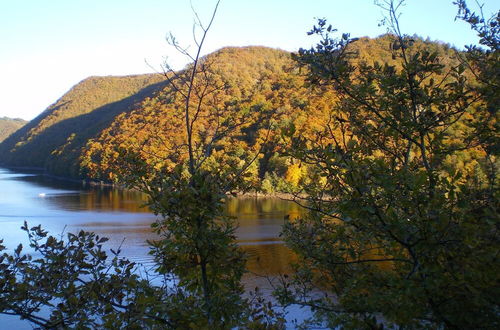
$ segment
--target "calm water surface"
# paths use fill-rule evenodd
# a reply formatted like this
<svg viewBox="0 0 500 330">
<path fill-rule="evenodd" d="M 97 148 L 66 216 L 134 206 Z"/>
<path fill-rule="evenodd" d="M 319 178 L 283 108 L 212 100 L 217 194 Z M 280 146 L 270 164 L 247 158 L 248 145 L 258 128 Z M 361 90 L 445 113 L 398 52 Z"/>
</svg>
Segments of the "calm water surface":
<svg viewBox="0 0 500 330">
<path fill-rule="evenodd" d="M 59 234 L 64 231 L 75 232 L 82 229 L 95 232 L 110 239 L 107 243 L 108 248 L 116 248 L 122 244 L 122 255 L 130 259 L 147 265 L 152 262 L 148 252 L 147 240 L 154 239 L 158 236 L 151 232 L 150 225 L 156 218 L 142 206 L 145 201 L 145 196 L 137 192 L 106 188 L 85 186 L 80 183 L 62 181 L 35 173 L 22 173 L 0 168 L 0 236 L 8 248 L 14 248 L 18 243 L 27 243 L 26 234 L 19 229 L 25 220 L 32 226 L 40 224 L 52 234 Z M 276 275 L 288 272 L 293 256 L 280 239 L 279 234 L 286 214 L 295 217 L 304 212 L 295 203 L 275 198 L 233 198 L 228 201 L 226 209 L 229 215 L 237 217 L 239 225 L 237 232 L 238 242 L 249 256 L 248 267 L 250 273 L 245 276 L 244 281 L 249 288 L 262 284 L 264 280 L 254 274 Z"/>
</svg>

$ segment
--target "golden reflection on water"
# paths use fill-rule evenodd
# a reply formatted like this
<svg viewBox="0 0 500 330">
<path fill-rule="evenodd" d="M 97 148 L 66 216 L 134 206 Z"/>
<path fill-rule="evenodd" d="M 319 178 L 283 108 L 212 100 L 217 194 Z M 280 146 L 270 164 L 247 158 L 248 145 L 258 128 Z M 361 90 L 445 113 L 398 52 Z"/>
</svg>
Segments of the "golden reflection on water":
<svg viewBox="0 0 500 330">
<path fill-rule="evenodd" d="M 225 206 L 226 213 L 237 218 L 238 226 L 236 233 L 239 243 L 248 256 L 248 270 L 252 273 L 272 275 L 278 275 L 291 272 L 290 263 L 295 260 L 293 253 L 286 247 L 279 236 L 286 216 L 293 219 L 303 216 L 306 211 L 294 202 L 271 197 L 264 198 L 238 197 L 228 199 Z M 95 187 L 77 194 L 64 194 L 46 200 L 60 208 L 70 210 L 79 210 L 105 212 L 120 212 L 144 214 L 135 218 L 118 222 L 97 220 L 98 221 L 86 221 L 80 225 L 87 230 L 99 232 L 105 236 L 113 236 L 124 235 L 128 237 L 134 236 L 133 241 L 143 241 L 155 239 L 156 235 L 152 233 L 150 225 L 154 218 L 147 216 L 150 211 L 144 205 L 147 200 L 146 195 L 135 191 Z"/>
<path fill-rule="evenodd" d="M 283 216 L 297 217 L 301 215 L 305 214 L 305 210 L 295 203 L 291 201 L 282 199 L 275 197 L 261 197 L 257 198 L 249 197 L 240 197 L 228 199 L 226 206 L 227 214 L 235 216 L 237 215 L 239 219 L 255 219 L 255 215 L 258 214 L 260 219 L 267 219 L 275 217 L 279 214 Z"/>
<path fill-rule="evenodd" d="M 259 275 L 267 275 L 274 276 L 288 274 L 292 271 L 291 267 L 291 263 L 296 262 L 297 258 L 295 254 L 283 244 L 262 244 L 260 245 L 243 245 L 242 249 L 248 255 L 247 268 L 249 272 Z"/>
<path fill-rule="evenodd" d="M 65 194 L 58 196 L 53 201 L 59 207 L 69 210 L 103 211 L 116 212 L 146 213 L 150 213 L 150 210 L 145 205 L 147 201 L 146 195 L 136 191 L 105 188 L 105 189 L 94 188 L 77 194 Z"/>
<path fill-rule="evenodd" d="M 125 191 L 114 189 L 112 190 L 98 190 L 90 194 L 84 194 L 81 199 L 82 207 L 88 210 L 93 210 L 95 209 L 113 211 L 121 211 L 139 213 L 143 213 L 150 212 L 148 208 L 144 206 L 147 201 L 147 199 L 145 195 L 138 192 L 127 190 Z"/>
<path fill-rule="evenodd" d="M 247 253 L 248 257 L 247 268 L 252 273 L 275 276 L 291 272 L 291 263 L 296 261 L 296 257 L 289 248 L 286 247 L 279 236 L 283 226 L 285 217 L 293 219 L 303 216 L 306 211 L 297 204 L 293 202 L 274 197 L 258 198 L 241 197 L 229 199 L 226 204 L 226 213 L 237 218 L 239 226 L 236 233 L 243 250 Z"/>
</svg>

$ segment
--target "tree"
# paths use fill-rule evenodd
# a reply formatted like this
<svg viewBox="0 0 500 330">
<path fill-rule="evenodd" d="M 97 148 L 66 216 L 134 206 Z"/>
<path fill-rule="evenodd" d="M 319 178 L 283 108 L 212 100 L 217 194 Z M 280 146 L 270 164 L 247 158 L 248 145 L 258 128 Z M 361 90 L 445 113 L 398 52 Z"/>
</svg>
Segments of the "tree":
<svg viewBox="0 0 500 330">
<path fill-rule="evenodd" d="M 66 326 L 198 328 L 228 329 L 243 324 L 258 328 L 275 322 L 278 329 L 282 321 L 278 315 L 267 307 L 260 309 L 251 309 L 252 302 L 242 297 L 243 289 L 241 278 L 245 270 L 245 256 L 235 243 L 235 221 L 223 213 L 226 195 L 244 189 L 247 184 L 246 174 L 260 153 L 242 149 L 238 141 L 241 130 L 255 124 L 251 117 L 269 114 L 242 107 L 228 99 L 224 91 L 228 88 L 214 70 L 212 58 L 201 56 L 202 47 L 214 20 L 220 1 L 217 1 L 209 22 L 206 27 L 196 13 L 194 32 L 196 47 L 194 55 L 182 47 L 171 34 L 167 39 L 174 48 L 193 62 L 178 73 L 166 65 L 163 73 L 173 91 L 149 106 L 157 107 L 157 114 L 167 116 L 165 130 L 174 133 L 167 142 L 158 134 L 131 137 L 132 141 L 150 142 L 157 146 L 159 151 L 146 160 L 142 156 L 144 150 L 139 143 L 132 149 L 116 144 L 114 152 L 124 160 L 124 169 L 113 174 L 128 187 L 140 190 L 148 196 L 147 206 L 161 219 L 151 226 L 159 236 L 158 240 L 150 242 L 160 284 L 140 278 L 137 274 L 139 270 L 133 263 L 115 256 L 110 264 L 100 245 L 105 241 L 88 232 L 68 236 L 68 243 L 50 236 L 38 227 L 26 231 L 33 237 L 32 248 L 42 253 L 42 258 L 34 260 L 20 254 L 21 247 L 12 255 L 5 254 L 2 258 L 0 278 L 4 291 L 0 312 L 18 315 L 44 327 Z M 47 319 L 35 314 L 42 306 L 51 309 L 52 315 Z M 162 102 L 174 105 L 172 113 L 162 113 Z M 254 302 L 262 306 L 264 301 L 258 296 Z M 47 287 L 34 288 L 47 280 Z M 45 244 L 37 242 L 46 238 Z"/>
<path fill-rule="evenodd" d="M 225 107 L 232 107 L 230 103 L 224 102 L 226 86 L 214 71 L 212 59 L 208 57 L 201 57 L 202 48 L 215 17 L 220 1 L 218 1 L 206 27 L 195 12 L 196 19 L 194 37 L 196 45 L 195 52 L 191 53 L 180 45 L 172 34 L 166 40 L 181 54 L 193 62 L 180 72 L 174 71 L 167 63 L 164 67 L 164 75 L 173 90 L 171 94 L 164 96 L 163 102 L 171 102 L 175 105 L 174 112 L 164 114 L 170 119 L 166 123 L 170 135 L 168 140 L 161 139 L 159 135 L 151 134 L 146 138 L 147 142 L 156 144 L 160 152 L 151 155 L 146 162 L 142 157 L 143 150 L 139 144 L 133 149 L 116 146 L 116 153 L 126 160 L 127 171 L 117 172 L 118 179 L 129 187 L 137 189 L 147 194 L 149 208 L 162 218 L 152 226 L 159 235 L 160 239 L 151 243 L 159 274 L 174 274 L 177 292 L 170 302 L 175 302 L 180 326 L 230 328 L 244 321 L 247 303 L 242 297 L 243 289 L 240 281 L 245 269 L 245 256 L 235 243 L 235 224 L 233 219 L 223 213 L 226 195 L 243 186 L 245 172 L 256 158 L 247 152 L 239 153 L 238 144 L 230 143 L 235 133 L 249 122 L 248 118 L 254 114 L 245 110 L 229 112 Z"/>
<path fill-rule="evenodd" d="M 337 31 L 322 18 L 309 34 L 320 35 L 321 40 L 315 48 L 308 50 L 301 49 L 295 59 L 309 70 L 309 81 L 320 93 L 325 89 L 335 90 L 340 100 L 330 112 L 331 122 L 312 139 L 296 134 L 293 125 L 283 132 L 290 145 L 289 153 L 308 166 L 317 178 L 303 188 L 309 195 L 306 206 L 311 210 L 309 217 L 288 222 L 284 231 L 286 242 L 302 257 L 293 281 L 283 285 L 277 292 L 283 303 L 298 303 L 313 308 L 320 323 L 349 328 L 378 328 L 396 326 L 409 328 L 495 328 L 499 326 L 498 284 L 499 279 L 498 192 L 496 153 L 496 112 L 498 105 L 498 76 L 485 69 L 498 68 L 498 16 L 482 21 L 467 9 L 463 1 L 459 2 L 461 16 L 480 32 L 485 49 L 473 47 L 465 54 L 458 52 L 454 60 L 422 47 L 421 41 L 400 32 L 398 11 L 403 1 L 387 1 L 378 4 L 388 13 L 385 21 L 390 31 L 392 58 L 383 63 L 358 58 L 355 48 L 357 39 L 344 34 L 338 40 L 331 35 Z"/>
<path fill-rule="evenodd" d="M 108 240 L 94 234 L 81 231 L 76 234 L 68 233 L 66 239 L 51 236 L 39 226 L 28 228 L 26 221 L 22 228 L 28 235 L 31 253 L 23 253 L 23 246 L 19 245 L 12 254 L 4 253 L 5 247 L 0 243 L 0 314 L 17 315 L 40 328 L 49 329 L 61 329 L 70 327 L 85 328 L 149 328 L 160 327 L 173 328 L 177 322 L 172 319 L 173 311 L 167 309 L 173 306 L 167 303 L 170 294 L 168 287 L 154 286 L 146 279 L 139 276 L 139 268 L 133 263 L 118 255 L 119 251 L 111 251 L 114 257 L 110 258 L 102 245 Z"/>
<path fill-rule="evenodd" d="M 259 315 L 268 321 L 276 316 L 273 311 L 261 312 L 251 308 L 251 302 L 242 297 L 243 289 L 241 278 L 245 270 L 245 256 L 235 242 L 235 220 L 224 213 L 224 206 L 228 194 L 245 190 L 251 182 L 247 177 L 259 155 L 259 144 L 265 144 L 269 136 L 271 111 L 263 111 L 234 99 L 227 91 L 232 88 L 222 79 L 214 56 L 201 56 L 204 43 L 215 18 L 220 1 L 218 0 L 206 26 L 194 10 L 195 22 L 193 34 L 195 46 L 194 54 L 181 45 L 171 33 L 166 40 L 178 52 L 192 62 L 184 69 L 178 72 L 165 63 L 163 73 L 171 89 L 148 104 L 154 110 L 152 119 L 164 123 L 162 130 L 167 134 L 160 134 L 150 127 L 137 133 L 143 136 L 129 136 L 134 147 L 115 144 L 113 150 L 124 167 L 113 173 L 117 181 L 145 193 L 148 197 L 148 207 L 161 218 L 152 227 L 159 236 L 159 240 L 151 242 L 152 253 L 158 266 L 157 272 L 164 275 L 173 275 L 176 291 L 167 301 L 175 306 L 176 327 L 214 328 L 223 329 L 246 323 L 250 317 L 257 319 Z M 265 137 L 256 136 L 255 150 L 247 147 L 241 137 L 245 130 L 257 131 L 264 127 L 268 132 Z M 258 305 L 263 302 L 257 298 Z"/>
</svg>

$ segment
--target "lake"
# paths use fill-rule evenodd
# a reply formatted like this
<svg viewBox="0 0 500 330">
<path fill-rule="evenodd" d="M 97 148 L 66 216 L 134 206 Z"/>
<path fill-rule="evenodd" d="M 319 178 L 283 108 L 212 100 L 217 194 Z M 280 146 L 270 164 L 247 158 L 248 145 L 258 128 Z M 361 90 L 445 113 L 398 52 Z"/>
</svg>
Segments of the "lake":
<svg viewBox="0 0 500 330">
<path fill-rule="evenodd" d="M 109 238 L 106 247 L 115 249 L 122 244 L 122 256 L 146 266 L 152 264 L 152 259 L 148 254 L 149 248 L 146 241 L 158 237 L 150 230 L 150 224 L 157 218 L 142 206 L 146 200 L 144 195 L 138 192 L 105 187 L 85 185 L 80 182 L 67 181 L 45 176 L 39 173 L 23 173 L 0 168 L 0 239 L 4 239 L 4 245 L 11 249 L 21 243 L 26 246 L 27 236 L 20 229 L 25 219 L 30 227 L 40 224 L 54 236 L 63 232 L 91 231 Z M 293 218 L 301 215 L 304 211 L 295 203 L 277 198 L 244 198 L 229 198 L 226 207 L 227 214 L 237 218 L 239 227 L 236 232 L 238 242 L 249 258 L 247 266 L 249 272 L 245 275 L 243 280 L 246 287 L 265 286 L 268 281 L 258 275 L 276 276 L 290 271 L 290 262 L 294 259 L 293 255 L 284 245 L 279 236 L 286 214 Z"/>
</svg>

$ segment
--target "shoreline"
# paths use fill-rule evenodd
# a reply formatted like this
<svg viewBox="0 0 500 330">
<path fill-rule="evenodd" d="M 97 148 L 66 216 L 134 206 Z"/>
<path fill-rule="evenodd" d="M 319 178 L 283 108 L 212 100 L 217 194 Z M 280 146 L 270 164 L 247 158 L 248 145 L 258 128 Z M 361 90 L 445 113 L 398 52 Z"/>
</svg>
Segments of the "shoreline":
<svg viewBox="0 0 500 330">
<path fill-rule="evenodd" d="M 92 187 L 101 187 L 118 189 L 123 190 L 137 190 L 132 188 L 128 188 L 123 185 L 111 183 L 109 183 L 102 181 L 85 178 L 77 179 L 69 177 L 60 176 L 49 173 L 45 168 L 25 166 L 9 166 L 0 164 L 0 167 L 10 170 L 21 172 L 32 172 L 34 171 L 38 174 L 51 178 L 62 181 L 77 183 L 81 183 L 84 186 L 88 185 Z M 277 198 L 291 201 L 298 198 L 301 199 L 306 197 L 306 194 L 295 195 L 291 193 L 278 192 L 269 194 L 257 191 L 252 191 L 248 192 L 237 192 L 234 197 L 259 199 L 264 198 Z M 231 197 L 231 194 L 227 195 Z"/>
</svg>

